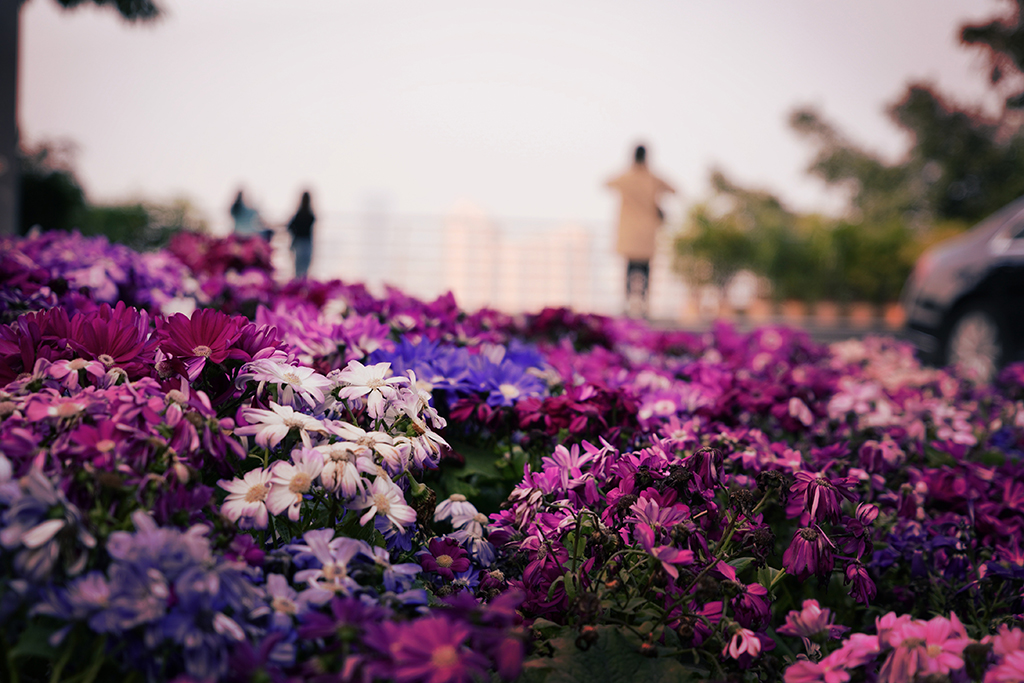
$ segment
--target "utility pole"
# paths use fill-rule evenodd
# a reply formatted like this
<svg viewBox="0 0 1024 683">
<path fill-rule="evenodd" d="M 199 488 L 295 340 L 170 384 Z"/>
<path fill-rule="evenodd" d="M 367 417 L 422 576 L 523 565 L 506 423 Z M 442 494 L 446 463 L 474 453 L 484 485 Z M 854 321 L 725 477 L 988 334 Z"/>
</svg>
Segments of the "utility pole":
<svg viewBox="0 0 1024 683">
<path fill-rule="evenodd" d="M 0 0 L 0 238 L 17 234 L 18 230 L 20 194 L 20 179 L 18 155 L 17 98 L 17 86 L 20 0 Z"/>
</svg>

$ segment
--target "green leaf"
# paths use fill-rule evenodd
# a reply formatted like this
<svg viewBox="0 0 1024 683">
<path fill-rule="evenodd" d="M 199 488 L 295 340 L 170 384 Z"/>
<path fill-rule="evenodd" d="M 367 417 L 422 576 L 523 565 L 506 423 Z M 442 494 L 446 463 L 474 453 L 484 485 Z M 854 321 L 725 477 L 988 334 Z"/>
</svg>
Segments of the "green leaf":
<svg viewBox="0 0 1024 683">
<path fill-rule="evenodd" d="M 56 629 L 47 627 L 38 621 L 32 621 L 25 629 L 21 631 L 16 645 L 8 652 L 11 659 L 22 657 L 38 657 L 46 659 L 55 659 L 58 651 L 48 643 L 48 639 L 52 636 Z"/>
<path fill-rule="evenodd" d="M 751 557 L 739 557 L 731 560 L 726 563 L 735 568 L 737 574 L 739 574 L 745 570 L 755 559 Z"/>
<path fill-rule="evenodd" d="M 776 569 L 766 565 L 758 570 L 757 575 L 757 582 L 770 591 L 775 587 L 775 586 L 786 574 L 785 570 Z"/>
<path fill-rule="evenodd" d="M 455 471 L 457 476 L 462 479 L 468 478 L 472 475 L 479 475 L 489 479 L 501 479 L 503 475 L 495 466 L 495 462 L 502 456 L 494 449 L 467 442 L 456 440 L 448 440 L 451 447 L 464 458 L 465 464 Z"/>
<path fill-rule="evenodd" d="M 978 455 L 978 461 L 987 466 L 997 467 L 1006 464 L 1006 454 L 996 450 L 988 450 Z"/>
</svg>

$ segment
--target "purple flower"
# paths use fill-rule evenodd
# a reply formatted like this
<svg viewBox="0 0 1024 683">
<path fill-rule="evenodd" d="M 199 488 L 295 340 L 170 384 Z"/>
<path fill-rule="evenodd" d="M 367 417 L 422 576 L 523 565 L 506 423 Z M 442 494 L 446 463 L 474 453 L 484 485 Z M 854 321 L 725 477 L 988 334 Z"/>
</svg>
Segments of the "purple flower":
<svg viewBox="0 0 1024 683">
<path fill-rule="evenodd" d="M 470 561 L 465 550 L 461 548 L 455 540 L 448 538 L 433 538 L 428 545 L 428 551 L 420 555 L 420 563 L 425 571 L 436 573 L 450 581 L 454 579 L 456 572 L 463 572 L 469 569 Z"/>
<path fill-rule="evenodd" d="M 822 530 L 818 526 L 800 528 L 796 532 L 790 545 L 783 555 L 783 563 L 786 571 L 801 581 L 814 574 L 824 578 L 833 570 L 834 560 L 832 553 L 834 546 Z"/>
<path fill-rule="evenodd" d="M 870 604 L 871 600 L 876 596 L 877 592 L 875 584 L 868 574 L 867 569 L 859 563 L 850 563 L 847 567 L 845 573 L 846 578 L 844 583 L 851 584 L 850 595 L 856 599 L 859 603 L 866 604 Z"/>
<path fill-rule="evenodd" d="M 791 488 L 792 497 L 791 506 L 802 506 L 809 515 L 812 522 L 817 523 L 827 520 L 835 523 L 839 522 L 841 497 L 855 502 L 857 496 L 852 490 L 857 480 L 854 476 L 831 478 L 827 477 L 824 471 L 815 474 L 803 471 L 794 473 L 796 481 Z"/>
</svg>

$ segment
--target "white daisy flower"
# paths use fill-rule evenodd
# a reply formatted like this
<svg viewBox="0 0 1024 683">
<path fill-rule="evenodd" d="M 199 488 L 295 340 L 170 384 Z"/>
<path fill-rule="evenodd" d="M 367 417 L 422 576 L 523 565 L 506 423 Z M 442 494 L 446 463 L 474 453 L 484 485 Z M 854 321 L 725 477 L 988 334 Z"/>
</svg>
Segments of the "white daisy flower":
<svg viewBox="0 0 1024 683">
<path fill-rule="evenodd" d="M 221 514 L 234 523 L 242 520 L 241 527 L 267 528 L 269 518 L 266 501 L 271 489 L 271 470 L 259 468 L 246 473 L 242 479 L 236 478 L 231 481 L 223 480 L 218 481 L 218 485 L 229 493 L 221 508 Z"/>
<path fill-rule="evenodd" d="M 302 449 L 294 451 L 292 457 L 295 464 L 285 461 L 278 461 L 273 465 L 271 481 L 272 488 L 267 498 L 266 505 L 271 514 L 278 515 L 287 509 L 289 519 L 294 522 L 298 520 L 303 497 L 310 489 L 314 480 L 319 476 L 324 465 L 324 455 L 314 449 Z"/>
<path fill-rule="evenodd" d="M 463 494 L 453 493 L 446 499 L 436 505 L 434 517 L 435 521 L 440 521 L 449 520 L 456 516 L 463 517 L 472 517 L 478 513 L 477 509 Z"/>
<path fill-rule="evenodd" d="M 325 392 L 333 388 L 334 383 L 325 376 L 308 367 L 286 364 L 272 358 L 253 360 L 245 366 L 237 381 L 242 382 L 250 380 L 259 381 L 261 390 L 263 384 L 267 382 L 278 386 L 280 402 L 285 405 L 294 405 L 296 395 L 312 408 L 325 402 Z"/>
<path fill-rule="evenodd" d="M 361 474 L 376 474 L 377 467 L 372 458 L 358 455 L 354 444 L 347 442 L 319 445 L 315 449 L 323 455 L 324 465 L 320 474 L 321 482 L 326 489 L 347 499 L 365 493 L 369 482 Z"/>
<path fill-rule="evenodd" d="M 360 524 L 364 526 L 376 516 L 383 516 L 387 518 L 392 526 L 397 528 L 400 532 L 404 532 L 405 526 L 416 521 L 416 513 L 414 509 L 406 504 L 402 490 L 387 477 L 378 475 L 369 488 L 347 507 L 356 510 L 369 508 L 360 519 Z"/>
<path fill-rule="evenodd" d="M 397 476 L 407 468 L 411 446 L 409 440 L 401 437 L 396 438 L 384 432 L 378 431 L 369 432 L 357 426 L 341 421 L 335 421 L 326 424 L 329 432 L 338 436 L 348 443 L 357 456 L 371 458 L 375 463 L 382 462 L 391 476 Z"/>
<path fill-rule="evenodd" d="M 251 408 L 243 410 L 242 417 L 250 424 L 234 429 L 236 435 L 255 435 L 256 444 L 266 448 L 274 448 L 285 438 L 291 429 L 298 429 L 303 445 L 308 448 L 312 446 L 309 433 L 314 432 L 322 434 L 326 433 L 323 425 L 317 419 L 299 412 L 288 406 L 280 405 L 270 401 L 270 410 Z"/>
<path fill-rule="evenodd" d="M 389 402 L 398 397 L 398 387 L 407 385 L 409 381 L 407 377 L 387 376 L 391 363 L 384 362 L 369 366 L 365 366 L 353 359 L 336 377 L 343 385 L 339 392 L 339 397 L 348 399 L 365 398 L 368 412 L 371 418 L 378 419 L 384 416 Z"/>
</svg>

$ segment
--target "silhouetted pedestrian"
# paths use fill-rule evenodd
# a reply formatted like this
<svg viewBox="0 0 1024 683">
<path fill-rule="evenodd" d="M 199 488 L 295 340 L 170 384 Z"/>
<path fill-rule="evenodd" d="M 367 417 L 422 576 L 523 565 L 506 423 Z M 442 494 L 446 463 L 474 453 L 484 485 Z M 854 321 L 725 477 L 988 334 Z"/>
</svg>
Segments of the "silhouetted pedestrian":
<svg viewBox="0 0 1024 683">
<path fill-rule="evenodd" d="M 617 191 L 621 200 L 616 245 L 617 252 L 627 259 L 626 286 L 626 313 L 632 317 L 646 317 L 650 270 L 650 261 L 654 255 L 656 231 L 663 224 L 664 215 L 659 205 L 660 195 L 676 192 L 670 185 L 650 172 L 646 162 L 646 148 L 640 144 L 634 151 L 634 161 L 626 172 L 607 182 L 607 186 Z"/>
<path fill-rule="evenodd" d="M 306 277 L 312 257 L 312 230 L 315 217 L 312 211 L 310 194 L 308 191 L 303 193 L 298 210 L 287 226 L 292 236 L 291 246 L 295 256 L 295 278 L 301 278 Z"/>
<path fill-rule="evenodd" d="M 241 189 L 237 194 L 236 198 L 230 209 L 230 215 L 232 216 L 234 223 L 233 229 L 235 234 L 246 237 L 255 235 L 259 233 L 262 227 L 261 221 L 258 212 L 253 208 L 246 204 Z"/>
</svg>

